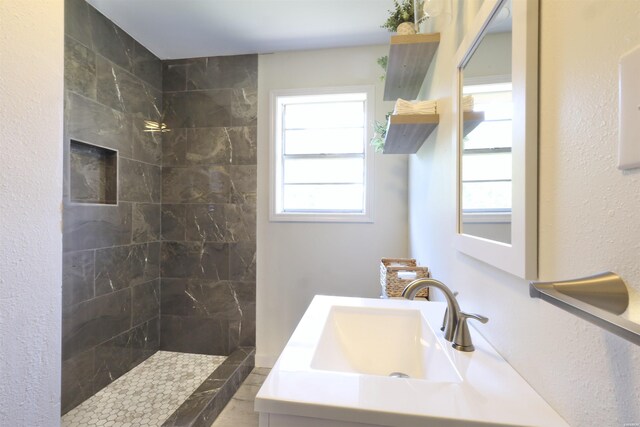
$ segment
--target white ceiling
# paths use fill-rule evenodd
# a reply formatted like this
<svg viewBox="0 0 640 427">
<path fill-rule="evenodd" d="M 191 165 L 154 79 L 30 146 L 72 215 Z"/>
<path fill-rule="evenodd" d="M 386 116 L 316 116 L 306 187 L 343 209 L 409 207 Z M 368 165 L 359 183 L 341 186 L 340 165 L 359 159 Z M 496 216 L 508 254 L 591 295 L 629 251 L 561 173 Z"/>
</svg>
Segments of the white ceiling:
<svg viewBox="0 0 640 427">
<path fill-rule="evenodd" d="M 167 59 L 259 53 L 267 53 L 292 50 L 304 50 L 389 43 L 389 33 L 379 26 L 385 22 L 394 0 L 86 0 L 160 58 Z"/>
</svg>

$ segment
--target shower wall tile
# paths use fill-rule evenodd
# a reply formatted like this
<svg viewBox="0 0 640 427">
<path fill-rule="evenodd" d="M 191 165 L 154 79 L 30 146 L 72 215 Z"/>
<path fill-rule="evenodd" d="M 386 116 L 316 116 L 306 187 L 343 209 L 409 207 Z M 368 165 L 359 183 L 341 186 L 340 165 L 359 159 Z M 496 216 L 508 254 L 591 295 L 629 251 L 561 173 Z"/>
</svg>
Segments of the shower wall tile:
<svg viewBox="0 0 640 427">
<path fill-rule="evenodd" d="M 73 204 L 65 203 L 63 214 L 63 250 L 66 252 L 130 244 L 132 229 L 132 204 L 122 202 L 117 205 L 108 206 Z"/>
<path fill-rule="evenodd" d="M 130 73 L 99 55 L 97 57 L 97 101 L 119 111 L 132 114 L 137 117 L 147 118 L 151 120 L 158 121 L 162 115 L 161 110 L 162 105 L 161 102 L 162 95 L 160 91 L 145 83 L 136 76 Z"/>
<path fill-rule="evenodd" d="M 255 192 L 254 194 L 246 194 L 241 204 L 236 204 L 240 220 L 240 224 L 243 228 L 243 233 L 236 233 L 236 236 L 239 236 L 238 241 L 246 240 L 256 242 L 256 225 L 257 221 L 256 198 Z M 246 239 L 242 238 L 246 236 Z"/>
<path fill-rule="evenodd" d="M 160 121 L 162 116 L 162 61 L 83 0 L 65 0 L 65 129 L 63 239 L 63 322 L 62 411 L 66 412 L 159 349 L 161 191 L 162 135 L 148 131 L 149 121 Z M 71 203 L 69 199 L 69 176 L 73 175 L 74 183 L 92 183 L 85 187 L 74 186 L 74 195 L 89 201 L 98 180 L 89 158 L 71 158 L 70 139 L 118 151 L 117 204 L 109 205 Z"/>
<path fill-rule="evenodd" d="M 92 50 L 69 36 L 66 35 L 64 45 L 64 80 L 66 89 L 80 94 L 95 101 L 96 97 L 96 86 L 97 82 L 96 65 L 96 55 Z"/>
<path fill-rule="evenodd" d="M 89 7 L 89 20 L 93 45 L 93 49 L 98 53 L 126 70 L 132 70 L 133 66 L 133 51 L 135 43 L 134 39 L 102 14 L 92 7 Z"/>
<path fill-rule="evenodd" d="M 168 350 L 206 352 L 213 355 L 217 351 L 233 351 L 238 345 L 255 345 L 255 269 L 257 145 L 256 119 L 257 113 L 257 55 L 236 56 L 163 61 L 163 94 L 166 121 L 171 131 L 162 135 L 163 144 L 162 197 L 162 263 L 161 300 L 162 348 Z M 216 248 L 217 256 L 211 257 L 210 248 Z M 190 327 L 207 331 L 191 332 Z"/>
<path fill-rule="evenodd" d="M 62 361 L 61 372 L 61 387 L 62 391 L 61 398 L 61 412 L 64 414 L 94 394 L 93 388 L 94 368 L 94 349 L 79 353 L 74 356 Z"/>
<path fill-rule="evenodd" d="M 253 198 L 249 198 L 242 204 L 237 204 L 231 205 L 234 211 L 233 215 L 228 215 L 228 221 L 227 225 L 230 231 L 231 237 L 230 241 L 235 242 L 244 241 L 251 242 L 256 242 L 256 210 L 255 197 Z"/>
<path fill-rule="evenodd" d="M 149 282 L 132 287 L 132 325 L 139 325 L 157 317 L 160 309 L 160 278 Z"/>
<path fill-rule="evenodd" d="M 158 316 L 99 345 L 95 348 L 81 353 L 62 362 L 62 396 L 61 409 L 64 414 L 149 357 L 158 350 L 160 344 L 159 335 L 160 322 Z"/>
<path fill-rule="evenodd" d="M 102 344 L 96 348 L 95 355 L 93 379 L 93 392 L 96 393 L 109 384 L 152 355 L 159 347 L 159 318 L 155 317 L 148 322 L 142 324 Z"/>
<path fill-rule="evenodd" d="M 68 138 L 120 151 L 119 155 L 131 158 L 132 152 L 131 144 L 132 138 L 132 120 L 130 116 L 75 93 L 67 91 L 65 106 L 65 130 Z"/>
<path fill-rule="evenodd" d="M 161 315 L 161 331 L 160 350 L 203 354 L 224 355 L 229 354 L 228 330 L 228 321 L 223 319 L 215 319 L 192 317 L 165 315 Z"/>
<path fill-rule="evenodd" d="M 197 90 L 231 88 L 257 88 L 257 55 L 239 55 L 235 56 L 202 58 L 196 58 L 189 64 L 186 85 L 187 83 L 187 90 Z"/>
<path fill-rule="evenodd" d="M 189 60 L 167 60 L 163 62 L 163 72 L 162 76 L 163 86 L 163 92 L 184 91 L 186 90 L 187 70 L 189 66 Z"/>
<path fill-rule="evenodd" d="M 158 316 L 134 328 L 129 332 L 131 336 L 130 342 L 131 344 L 131 368 L 136 366 L 159 350 L 160 346 L 160 318 Z"/>
<path fill-rule="evenodd" d="M 120 182 L 119 196 L 122 201 L 160 203 L 161 167 L 120 157 Z"/>
<path fill-rule="evenodd" d="M 133 73 L 144 81 L 152 86 L 159 91 L 163 91 L 162 84 L 162 61 L 146 48 L 136 41 L 134 45 L 133 68 Z"/>
<path fill-rule="evenodd" d="M 209 282 L 190 279 L 177 279 L 161 278 L 162 294 L 161 311 L 162 315 L 187 316 L 214 317 L 214 313 L 206 303 L 215 295 L 214 286 L 217 282 L 213 281 Z"/>
<path fill-rule="evenodd" d="M 230 198 L 232 203 L 237 203 L 241 204 L 246 203 L 252 204 L 251 197 L 256 195 L 257 187 L 257 167 L 254 165 L 245 165 L 241 166 L 230 166 L 229 170 L 231 186 L 231 191 Z"/>
<path fill-rule="evenodd" d="M 222 166 L 195 166 L 191 167 L 162 167 L 162 203 L 224 203 L 228 201 L 230 184 L 229 173 L 228 167 Z"/>
<path fill-rule="evenodd" d="M 165 121 L 170 128 L 218 127 L 232 125 L 232 107 L 233 91 L 229 89 L 222 89 L 220 90 L 192 91 L 186 92 L 166 92 L 164 95 L 164 105 Z"/>
<path fill-rule="evenodd" d="M 131 323 L 131 293 L 129 288 L 120 291 L 111 293 L 85 302 L 63 308 L 62 335 L 62 359 L 66 360 L 71 357 L 94 347 L 130 329 Z"/>
<path fill-rule="evenodd" d="M 185 129 L 175 129 L 163 135 L 163 166 L 225 165 L 257 165 L 257 142 L 256 127 L 212 127 Z"/>
<path fill-rule="evenodd" d="M 153 204 L 147 203 L 133 203 L 132 222 L 132 238 L 133 242 L 138 243 L 156 241 L 160 240 L 161 218 L 161 205 L 158 203 Z"/>
<path fill-rule="evenodd" d="M 218 280 L 226 280 L 229 276 L 229 248 L 227 244 L 204 242 L 177 242 L 168 241 L 162 242 L 161 259 L 161 276 L 164 278 L 192 278 Z"/>
<path fill-rule="evenodd" d="M 168 315 L 185 316 L 217 319 L 240 320 L 243 315 L 243 306 L 247 299 L 243 284 L 227 281 L 211 281 L 191 279 L 172 279 L 162 278 L 162 285 L 163 298 L 160 313 Z"/>
<path fill-rule="evenodd" d="M 257 126 L 257 89 L 236 89 L 231 92 L 231 126 Z"/>
<path fill-rule="evenodd" d="M 256 245 L 255 241 L 246 241 L 229 244 L 229 258 L 230 262 L 229 273 L 229 277 L 231 280 L 247 282 L 255 282 L 256 278 Z"/>
<path fill-rule="evenodd" d="M 96 295 L 102 295 L 141 284 L 160 277 L 160 242 L 153 242 L 148 244 L 121 246 L 96 250 L 95 261 L 95 283 Z"/>
<path fill-rule="evenodd" d="M 171 131 L 163 134 L 162 137 L 162 163 L 163 167 L 170 166 L 186 166 L 186 149 L 187 133 L 188 129 L 171 129 Z"/>
<path fill-rule="evenodd" d="M 257 165 L 257 131 L 255 125 L 253 126 L 233 127 L 228 129 L 228 131 L 232 145 L 232 151 L 231 162 L 235 165 Z"/>
<path fill-rule="evenodd" d="M 94 287 L 94 250 L 74 252 L 63 254 L 63 274 L 62 295 L 63 305 L 67 306 L 91 299 L 95 296 Z"/>
<path fill-rule="evenodd" d="M 238 346 L 250 346 L 255 347 L 256 343 L 256 305 L 255 284 L 251 283 L 244 284 L 248 293 L 246 298 L 243 302 L 243 315 L 241 319 L 234 321 L 230 323 L 230 345 L 233 349 Z M 231 332 L 237 332 L 237 335 Z"/>
<path fill-rule="evenodd" d="M 233 204 L 190 204 L 186 206 L 186 241 L 228 242 L 247 241 L 255 234 L 255 223 L 247 222 L 252 218 L 245 218 L 243 211 L 241 206 Z"/>
<path fill-rule="evenodd" d="M 151 132 L 147 127 L 147 123 L 148 119 L 135 117 L 132 120 L 132 159 L 160 166 L 162 162 L 162 137 L 160 132 Z"/>
<path fill-rule="evenodd" d="M 91 49 L 93 45 L 92 39 L 91 28 L 89 21 L 89 9 L 90 7 L 85 0 L 64 0 L 64 27 L 65 35 L 73 38 L 87 47 Z"/>
<path fill-rule="evenodd" d="M 125 332 L 96 347 L 95 352 L 94 389 L 94 393 L 111 382 L 117 379 L 129 370 L 131 362 L 130 334 Z"/>
<path fill-rule="evenodd" d="M 232 135 L 228 128 L 220 127 L 218 128 L 203 128 L 187 129 L 186 165 L 222 165 L 231 163 L 234 153 L 234 148 L 232 145 Z"/>
<path fill-rule="evenodd" d="M 183 204 L 166 204 L 162 203 L 161 222 L 162 240 L 185 241 L 186 223 L 186 211 L 187 205 Z"/>
<path fill-rule="evenodd" d="M 191 241 L 225 242 L 230 240 L 229 230 L 227 228 L 227 212 L 230 206 L 223 204 L 191 204 L 186 206 L 186 240 Z"/>
</svg>

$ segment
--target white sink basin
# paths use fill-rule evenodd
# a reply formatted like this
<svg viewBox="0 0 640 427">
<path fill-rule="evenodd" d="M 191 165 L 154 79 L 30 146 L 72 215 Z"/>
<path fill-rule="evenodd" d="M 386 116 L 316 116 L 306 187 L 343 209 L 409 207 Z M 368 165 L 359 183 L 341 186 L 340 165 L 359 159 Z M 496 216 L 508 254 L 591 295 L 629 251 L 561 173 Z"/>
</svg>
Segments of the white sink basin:
<svg viewBox="0 0 640 427">
<path fill-rule="evenodd" d="M 329 312 L 311 363 L 313 369 L 385 376 L 400 373 L 409 377 L 442 382 L 460 382 L 461 378 L 437 339 L 434 331 L 417 309 L 405 309 L 339 306 L 332 306 Z"/>
<path fill-rule="evenodd" d="M 256 397 L 255 408 L 260 414 L 260 427 L 410 427 L 421 426 L 460 427 L 504 426 L 569 427 L 566 423 L 511 367 L 472 326 L 470 330 L 476 350 L 472 352 L 461 352 L 452 348 L 439 329 L 446 305 L 439 302 L 316 296 L 307 310 Z M 389 377 L 394 372 L 408 374 L 408 378 Z"/>
</svg>

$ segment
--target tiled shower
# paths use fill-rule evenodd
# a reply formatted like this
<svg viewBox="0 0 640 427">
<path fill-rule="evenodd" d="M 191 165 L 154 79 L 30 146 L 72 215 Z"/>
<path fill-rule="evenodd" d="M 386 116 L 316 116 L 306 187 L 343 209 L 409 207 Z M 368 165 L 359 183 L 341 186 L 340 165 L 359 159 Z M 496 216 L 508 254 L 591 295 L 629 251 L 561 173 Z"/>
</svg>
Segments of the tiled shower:
<svg viewBox="0 0 640 427">
<path fill-rule="evenodd" d="M 223 364 L 227 382 L 237 382 L 251 364 L 255 339 L 256 161 L 257 55 L 173 60 L 162 61 L 83 0 L 65 0 L 65 161 L 63 249 L 62 411 L 63 415 L 159 351 L 230 356 Z M 224 383 L 219 369 L 202 384 L 214 395 Z M 198 411 L 189 407 L 181 409 L 184 413 Z"/>
</svg>

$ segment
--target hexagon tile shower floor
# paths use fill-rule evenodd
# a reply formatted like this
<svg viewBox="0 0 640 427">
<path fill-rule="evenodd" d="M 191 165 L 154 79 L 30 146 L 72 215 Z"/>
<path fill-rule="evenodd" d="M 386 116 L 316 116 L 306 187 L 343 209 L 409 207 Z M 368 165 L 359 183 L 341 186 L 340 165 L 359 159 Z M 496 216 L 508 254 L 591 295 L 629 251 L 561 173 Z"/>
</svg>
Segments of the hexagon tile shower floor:
<svg viewBox="0 0 640 427">
<path fill-rule="evenodd" d="M 217 356 L 159 351 L 148 359 L 72 410 L 62 417 L 62 427 L 94 426 L 115 427 L 160 426 L 227 357 Z"/>
</svg>

